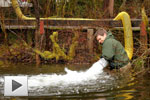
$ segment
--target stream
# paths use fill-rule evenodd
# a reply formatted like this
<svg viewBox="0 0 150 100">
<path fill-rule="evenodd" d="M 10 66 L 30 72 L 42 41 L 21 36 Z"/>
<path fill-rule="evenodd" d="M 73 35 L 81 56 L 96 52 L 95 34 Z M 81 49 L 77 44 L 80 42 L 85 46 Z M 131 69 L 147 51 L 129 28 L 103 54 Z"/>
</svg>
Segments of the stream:
<svg viewBox="0 0 150 100">
<path fill-rule="evenodd" d="M 60 64 L 42 65 L 38 66 L 38 67 L 32 64 L 10 64 L 8 65 L 4 65 L 0 67 L 0 100 L 49 100 L 64 99 L 71 100 L 69 99 L 78 100 L 78 99 L 83 100 L 87 99 L 94 100 L 150 100 L 150 78 L 148 73 L 143 76 L 139 77 L 135 77 L 132 75 L 129 76 L 127 72 L 127 76 L 121 76 L 121 78 L 118 74 L 114 75 L 111 75 L 106 72 L 101 68 L 96 65 L 97 66 L 87 65 L 68 65 Z M 28 90 L 29 96 L 27 97 L 5 97 L 4 94 L 4 76 L 27 76 L 28 78 Z"/>
</svg>

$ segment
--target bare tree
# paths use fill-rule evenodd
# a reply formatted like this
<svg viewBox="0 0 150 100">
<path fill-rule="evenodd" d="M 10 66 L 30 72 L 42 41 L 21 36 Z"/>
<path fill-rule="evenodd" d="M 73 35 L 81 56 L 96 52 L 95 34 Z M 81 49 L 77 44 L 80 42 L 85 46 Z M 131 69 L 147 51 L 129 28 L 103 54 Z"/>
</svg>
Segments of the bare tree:
<svg viewBox="0 0 150 100">
<path fill-rule="evenodd" d="M 110 16 L 111 17 L 113 17 L 114 4 L 114 0 L 106 0 L 102 1 L 105 2 L 103 4 L 104 14 L 106 14 Z M 109 12 L 108 14 L 106 13 Z"/>
</svg>

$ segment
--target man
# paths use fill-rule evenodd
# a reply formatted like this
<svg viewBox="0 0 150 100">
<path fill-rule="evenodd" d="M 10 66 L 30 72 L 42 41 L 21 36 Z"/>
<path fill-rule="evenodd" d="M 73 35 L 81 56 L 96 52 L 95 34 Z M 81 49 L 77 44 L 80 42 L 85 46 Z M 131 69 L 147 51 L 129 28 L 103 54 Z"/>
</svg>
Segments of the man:
<svg viewBox="0 0 150 100">
<path fill-rule="evenodd" d="M 108 62 L 110 70 L 117 69 L 121 69 L 119 70 L 125 69 L 122 67 L 129 66 L 129 59 L 125 50 L 121 43 L 115 39 L 111 32 L 108 32 L 104 29 L 100 28 L 96 31 L 95 36 L 96 38 L 99 43 L 102 44 L 102 55 L 100 60 L 98 61 L 102 62 L 102 59 L 104 59 Z M 102 66 L 105 67 L 107 66 Z"/>
</svg>

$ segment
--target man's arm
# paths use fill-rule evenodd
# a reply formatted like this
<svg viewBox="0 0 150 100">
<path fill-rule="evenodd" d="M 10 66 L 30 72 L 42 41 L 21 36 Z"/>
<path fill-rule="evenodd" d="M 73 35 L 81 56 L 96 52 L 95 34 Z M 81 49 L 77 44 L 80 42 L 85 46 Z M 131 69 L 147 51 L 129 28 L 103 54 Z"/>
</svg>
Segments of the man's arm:
<svg viewBox="0 0 150 100">
<path fill-rule="evenodd" d="M 115 44 L 116 43 L 113 39 L 109 39 L 111 40 L 108 40 L 103 44 L 102 49 L 102 57 L 109 61 L 112 60 L 115 54 L 115 47 L 116 49 Z"/>
</svg>

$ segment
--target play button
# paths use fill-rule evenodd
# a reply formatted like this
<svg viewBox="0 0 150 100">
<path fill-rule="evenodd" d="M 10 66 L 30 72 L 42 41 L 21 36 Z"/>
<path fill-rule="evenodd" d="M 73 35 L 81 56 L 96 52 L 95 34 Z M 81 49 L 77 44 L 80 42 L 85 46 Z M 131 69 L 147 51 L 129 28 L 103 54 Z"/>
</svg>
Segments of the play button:
<svg viewBox="0 0 150 100">
<path fill-rule="evenodd" d="M 22 86 L 23 85 L 19 83 L 14 80 L 12 80 L 12 91 L 13 91 Z"/>
<path fill-rule="evenodd" d="M 27 76 L 5 76 L 4 79 L 5 80 L 4 85 L 4 96 L 28 96 L 27 83 Z"/>
</svg>

